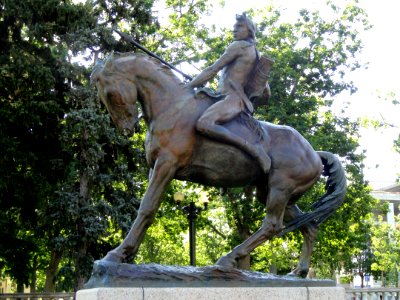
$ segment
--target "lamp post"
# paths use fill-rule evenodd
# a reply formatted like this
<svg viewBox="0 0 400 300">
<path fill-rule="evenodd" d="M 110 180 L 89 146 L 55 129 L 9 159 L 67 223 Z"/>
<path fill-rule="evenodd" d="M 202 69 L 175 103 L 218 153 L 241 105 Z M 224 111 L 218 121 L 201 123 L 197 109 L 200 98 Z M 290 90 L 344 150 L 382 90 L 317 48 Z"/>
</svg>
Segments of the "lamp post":
<svg viewBox="0 0 400 300">
<path fill-rule="evenodd" d="M 189 223 L 189 239 L 190 259 L 190 265 L 195 266 L 196 264 L 196 223 L 197 215 L 208 208 L 208 201 L 207 197 L 202 197 L 202 201 L 204 205 L 204 208 L 195 205 L 193 200 L 187 205 L 182 208 L 188 219 Z M 174 195 L 174 199 L 178 205 L 183 202 L 184 198 L 184 194 L 181 192 L 176 192 Z"/>
</svg>

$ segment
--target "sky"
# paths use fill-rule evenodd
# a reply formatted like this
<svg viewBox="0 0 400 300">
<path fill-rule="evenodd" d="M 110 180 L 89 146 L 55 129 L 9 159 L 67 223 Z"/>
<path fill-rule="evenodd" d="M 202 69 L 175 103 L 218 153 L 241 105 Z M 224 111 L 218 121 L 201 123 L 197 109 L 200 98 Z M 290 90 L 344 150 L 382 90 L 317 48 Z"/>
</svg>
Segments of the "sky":
<svg viewBox="0 0 400 300">
<path fill-rule="evenodd" d="M 361 36 L 365 48 L 358 57 L 361 61 L 368 64 L 368 69 L 361 69 L 346 75 L 348 79 L 353 80 L 359 91 L 351 96 L 347 94 L 339 95 L 335 101 L 334 110 L 338 112 L 339 116 L 347 116 L 354 120 L 365 117 L 378 120 L 395 126 L 377 130 L 370 128 L 361 129 L 360 151 L 366 150 L 366 156 L 364 174 L 366 179 L 375 190 L 394 184 L 400 172 L 400 155 L 393 150 L 393 142 L 400 133 L 400 105 L 393 105 L 388 99 L 388 94 L 393 93 L 400 97 L 400 41 L 399 37 L 400 19 L 398 12 L 400 5 L 400 0 L 360 0 L 360 6 L 367 10 L 369 21 L 374 27 Z M 220 9 L 216 4 L 212 15 L 208 17 L 208 23 L 216 20 L 223 26 L 232 26 L 235 21 L 234 17 L 236 13 L 240 13 L 251 8 L 261 8 L 261 3 L 268 3 L 268 1 L 252 0 L 225 0 L 225 9 Z M 319 9 L 324 16 L 325 1 L 307 0 L 275 0 L 274 5 L 282 8 L 287 17 L 296 16 L 300 8 L 305 8 L 310 10 Z M 344 105 L 350 99 L 349 105 L 344 114 L 340 113 Z M 348 1 L 333 1 L 339 5 L 345 5 Z"/>
</svg>

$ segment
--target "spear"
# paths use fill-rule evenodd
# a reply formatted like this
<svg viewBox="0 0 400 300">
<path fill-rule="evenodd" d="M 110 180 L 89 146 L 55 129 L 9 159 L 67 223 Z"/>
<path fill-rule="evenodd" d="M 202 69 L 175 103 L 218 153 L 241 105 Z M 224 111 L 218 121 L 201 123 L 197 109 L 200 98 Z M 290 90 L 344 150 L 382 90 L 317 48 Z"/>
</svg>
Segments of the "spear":
<svg viewBox="0 0 400 300">
<path fill-rule="evenodd" d="M 174 70 L 186 78 L 186 79 L 190 80 L 194 79 L 192 77 L 184 73 L 178 69 L 174 66 L 164 60 L 160 57 L 144 47 L 134 40 L 131 36 L 116 29 L 112 29 L 117 33 L 121 36 L 121 37 L 135 46 L 149 55 L 157 59 L 167 66 Z"/>
</svg>

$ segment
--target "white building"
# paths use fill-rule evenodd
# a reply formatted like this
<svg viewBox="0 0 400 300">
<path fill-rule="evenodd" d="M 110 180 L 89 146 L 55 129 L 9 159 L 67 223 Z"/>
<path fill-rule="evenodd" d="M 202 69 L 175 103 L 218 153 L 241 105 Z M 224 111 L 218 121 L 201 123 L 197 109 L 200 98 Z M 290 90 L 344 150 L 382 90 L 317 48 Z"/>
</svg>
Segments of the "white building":
<svg viewBox="0 0 400 300">
<path fill-rule="evenodd" d="M 386 222 L 394 227 L 400 227 L 400 223 L 396 224 L 395 216 L 399 216 L 400 212 L 400 184 L 396 184 L 376 190 L 371 192 L 371 196 L 380 201 L 388 204 L 389 209 L 386 215 L 382 215 L 383 218 L 382 221 Z M 372 276 L 365 276 L 368 278 L 364 278 L 364 287 L 380 287 L 382 282 L 377 281 L 376 282 Z M 353 277 L 352 287 L 361 287 L 361 276 L 357 275 Z M 381 215 L 381 212 L 376 212 L 376 216 Z"/>
<path fill-rule="evenodd" d="M 383 221 L 385 221 L 392 225 L 394 227 L 396 226 L 395 217 L 399 215 L 400 213 L 400 184 L 395 184 L 381 189 L 372 191 L 371 194 L 373 197 L 383 202 L 389 203 L 388 204 L 389 208 L 389 212 L 384 216 Z"/>
</svg>

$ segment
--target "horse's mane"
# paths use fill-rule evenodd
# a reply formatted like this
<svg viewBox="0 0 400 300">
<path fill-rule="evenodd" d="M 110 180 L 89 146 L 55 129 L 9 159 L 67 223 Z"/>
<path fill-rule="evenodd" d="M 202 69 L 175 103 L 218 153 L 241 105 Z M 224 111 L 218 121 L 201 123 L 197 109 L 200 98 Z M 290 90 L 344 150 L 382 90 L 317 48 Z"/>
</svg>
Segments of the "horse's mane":
<svg viewBox="0 0 400 300">
<path fill-rule="evenodd" d="M 161 61 L 155 58 L 148 56 L 147 57 L 148 59 L 153 61 L 154 63 L 154 64 L 158 65 L 158 70 L 159 70 L 172 80 L 176 82 L 178 84 L 182 84 L 182 81 L 172 72 L 171 68 L 162 63 Z"/>
<path fill-rule="evenodd" d="M 182 81 L 174 74 L 170 68 L 157 59 L 149 56 L 145 54 L 132 52 L 123 53 L 117 52 L 113 52 L 105 59 L 104 64 L 104 70 L 109 73 L 121 72 L 125 72 L 126 66 L 124 63 L 120 64 L 115 63 L 118 59 L 126 58 L 129 62 L 129 58 L 137 58 L 146 62 L 144 63 L 150 63 L 154 65 L 156 69 L 168 77 L 168 80 L 174 82 L 178 85 L 183 85 Z"/>
</svg>

